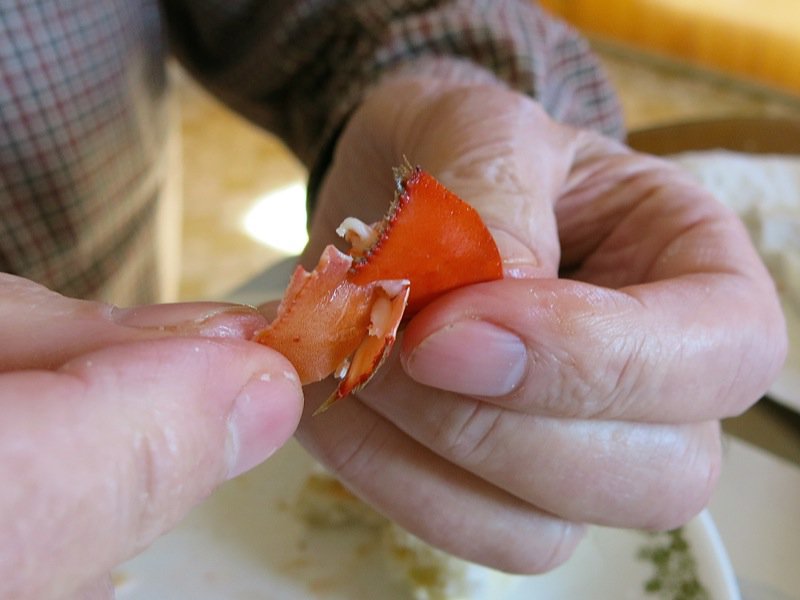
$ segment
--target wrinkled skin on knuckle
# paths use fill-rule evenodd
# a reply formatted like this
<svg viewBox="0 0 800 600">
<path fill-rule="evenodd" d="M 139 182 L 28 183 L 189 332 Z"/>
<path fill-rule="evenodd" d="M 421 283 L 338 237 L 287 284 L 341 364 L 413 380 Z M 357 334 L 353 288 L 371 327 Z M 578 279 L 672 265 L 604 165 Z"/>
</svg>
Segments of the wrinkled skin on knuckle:
<svg viewBox="0 0 800 600">
<path fill-rule="evenodd" d="M 658 364 L 658 360 L 665 360 L 666 347 L 663 341 L 655 336 L 642 335 L 634 331 L 628 331 L 615 338 L 607 345 L 610 349 L 606 361 L 598 361 L 604 368 L 595 368 L 595 373 L 599 372 L 595 387 L 597 391 L 597 399 L 593 406 L 587 407 L 587 415 L 592 418 L 609 419 L 620 418 L 621 415 L 632 415 L 643 412 L 635 406 L 653 394 L 658 394 L 662 383 L 663 374 Z M 596 347 L 603 347 L 603 343 L 598 343 Z"/>
<path fill-rule="evenodd" d="M 386 451 L 386 438 L 382 433 L 380 425 L 376 422 L 373 427 L 366 430 L 355 439 L 340 443 L 324 453 L 323 459 L 343 480 L 358 482 L 369 478 L 374 470 L 374 466 L 380 463 L 379 454 Z"/>
<path fill-rule="evenodd" d="M 645 376 L 644 368 L 635 352 L 619 352 L 615 347 L 635 343 L 629 335 L 593 344 L 586 343 L 572 352 L 567 352 L 560 348 L 533 348 L 530 353 L 532 367 L 528 385 L 539 398 L 536 403 L 545 415 L 578 418 L 608 418 L 618 413 L 628 404 L 635 401 L 635 394 L 642 386 L 642 380 Z"/>
<path fill-rule="evenodd" d="M 438 452 L 443 454 L 456 463 L 478 465 L 491 455 L 498 441 L 494 435 L 500 421 L 503 417 L 504 411 L 494 406 L 478 401 L 466 400 L 470 404 L 459 409 L 451 411 L 441 423 L 435 432 L 431 445 Z"/>
</svg>

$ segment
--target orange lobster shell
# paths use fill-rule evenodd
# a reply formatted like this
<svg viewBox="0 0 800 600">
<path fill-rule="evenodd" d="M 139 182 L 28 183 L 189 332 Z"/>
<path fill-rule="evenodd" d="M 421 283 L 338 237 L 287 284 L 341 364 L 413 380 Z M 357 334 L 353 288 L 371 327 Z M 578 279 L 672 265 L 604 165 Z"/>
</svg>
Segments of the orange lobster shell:
<svg viewBox="0 0 800 600">
<path fill-rule="evenodd" d="M 302 384 L 315 382 L 334 374 L 341 380 L 332 396 L 316 411 L 321 413 L 333 403 L 366 384 L 392 349 L 400 323 L 446 292 L 466 285 L 503 278 L 502 261 L 495 242 L 477 212 L 422 169 L 406 166 L 395 170 L 397 191 L 386 216 L 379 223 L 368 225 L 352 218 L 347 218 L 337 230 L 352 246 L 348 255 L 331 246 L 326 247 L 316 268 L 310 274 L 298 265 L 287 288 L 274 321 L 254 335 L 254 339 L 284 354 L 297 369 Z"/>
</svg>

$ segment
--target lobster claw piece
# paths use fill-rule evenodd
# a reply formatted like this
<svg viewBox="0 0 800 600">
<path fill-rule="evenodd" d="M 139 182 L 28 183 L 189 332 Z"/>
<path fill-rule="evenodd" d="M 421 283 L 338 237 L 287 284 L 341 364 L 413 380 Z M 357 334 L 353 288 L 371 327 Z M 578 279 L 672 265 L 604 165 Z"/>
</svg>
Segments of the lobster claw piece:
<svg viewBox="0 0 800 600">
<path fill-rule="evenodd" d="M 378 282 L 375 289 L 375 296 L 370 309 L 370 320 L 367 335 L 358 346 L 350 359 L 341 366 L 341 372 L 335 374 L 341 380 L 333 394 L 315 411 L 314 415 L 320 414 L 329 408 L 333 403 L 366 385 L 377 371 L 389 354 L 396 339 L 397 330 L 403 318 L 411 287 L 407 280 Z"/>
<path fill-rule="evenodd" d="M 331 246 L 326 247 L 316 268 L 310 273 L 299 266 L 295 271 L 272 323 L 254 335 L 254 339 L 282 353 L 295 367 L 304 385 L 334 374 L 340 381 L 335 391 L 315 413 L 323 412 L 334 403 L 367 383 L 391 351 L 401 322 L 447 292 L 467 285 L 503 278 L 502 261 L 494 240 L 477 212 L 422 169 L 408 165 L 395 170 L 396 194 L 384 219 L 371 226 L 353 218 L 346 219 L 336 231 L 352 246 L 348 255 Z"/>
<path fill-rule="evenodd" d="M 296 268 L 272 323 L 255 334 L 254 341 L 267 345 L 284 355 L 296 369 L 303 385 L 321 380 L 333 373 L 341 380 L 335 392 L 317 412 L 323 411 L 334 402 L 365 385 L 391 350 L 407 303 L 410 285 L 407 280 L 371 282 L 363 285 L 350 282 L 347 277 L 353 259 L 332 246 L 327 246 L 316 268 L 310 273 L 300 266 Z"/>
<path fill-rule="evenodd" d="M 421 168 L 406 165 L 395 169 L 396 195 L 383 220 L 366 231 L 353 219 L 346 220 L 338 231 L 346 230 L 345 239 L 355 238 L 358 242 L 351 253 L 355 259 L 349 277 L 352 282 L 361 283 L 383 279 L 407 279 L 412 283 L 406 317 L 411 316 L 448 291 L 476 283 L 501 279 L 503 275 L 502 260 L 494 239 L 477 211 Z"/>
</svg>

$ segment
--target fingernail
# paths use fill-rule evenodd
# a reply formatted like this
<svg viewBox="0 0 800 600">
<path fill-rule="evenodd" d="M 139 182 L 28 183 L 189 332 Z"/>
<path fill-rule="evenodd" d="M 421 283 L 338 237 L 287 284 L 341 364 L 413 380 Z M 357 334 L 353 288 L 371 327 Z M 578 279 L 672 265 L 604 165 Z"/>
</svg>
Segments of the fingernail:
<svg viewBox="0 0 800 600">
<path fill-rule="evenodd" d="M 448 326 L 432 334 L 421 342 L 404 362 L 404 367 L 409 376 L 421 383 L 441 389 L 468 395 L 494 397 L 508 394 L 516 388 L 523 378 L 527 362 L 527 349 L 518 337 L 509 331 L 483 321 L 463 321 Z"/>
<path fill-rule="evenodd" d="M 228 477 L 233 478 L 263 462 L 288 441 L 296 429 L 302 410 L 302 392 L 298 378 L 294 372 L 287 371 L 276 373 L 263 373 L 256 376 L 244 387 L 236 399 L 228 421 L 228 437 L 226 445 L 229 466 Z"/>
<path fill-rule="evenodd" d="M 242 305 L 205 302 L 146 305 L 128 308 L 116 308 L 112 310 L 111 319 L 120 325 L 142 329 L 150 329 L 184 335 L 198 335 L 210 337 L 251 337 L 256 330 L 266 326 L 267 320 L 255 308 Z"/>
</svg>

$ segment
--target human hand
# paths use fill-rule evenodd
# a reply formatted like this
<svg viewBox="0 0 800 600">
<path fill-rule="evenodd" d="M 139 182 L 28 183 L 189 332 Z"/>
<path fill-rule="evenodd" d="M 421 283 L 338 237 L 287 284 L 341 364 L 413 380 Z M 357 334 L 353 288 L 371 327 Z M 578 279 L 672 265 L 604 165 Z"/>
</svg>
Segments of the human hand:
<svg viewBox="0 0 800 600">
<path fill-rule="evenodd" d="M 107 575 L 114 566 L 141 550 L 174 525 L 219 484 L 264 460 L 293 434 L 302 406 L 301 390 L 293 367 L 280 355 L 261 345 L 243 341 L 266 322 L 257 311 L 238 306 L 206 303 L 166 305 L 125 309 L 65 298 L 31 282 L 0 273 L 0 482 L 0 598 L 108 598 L 113 594 Z"/>
<path fill-rule="evenodd" d="M 497 85 L 457 87 L 411 76 L 379 87 L 370 94 L 344 130 L 320 193 L 308 257 L 315 257 L 340 220 L 348 214 L 377 221 L 392 193 L 390 171 L 406 154 L 479 210 L 502 250 L 507 278 L 451 292 L 422 311 L 407 325 L 399 353 L 354 400 L 343 401 L 322 416 L 302 419 L 298 439 L 360 496 L 424 540 L 467 559 L 516 572 L 543 572 L 566 560 L 580 540 L 584 523 L 663 530 L 683 524 L 707 504 L 720 468 L 720 419 L 744 411 L 763 393 L 779 369 L 786 351 L 786 334 L 774 287 L 737 218 L 676 168 L 593 133 L 555 124 L 534 102 Z M 308 389 L 309 412 L 319 403 Z"/>
</svg>

